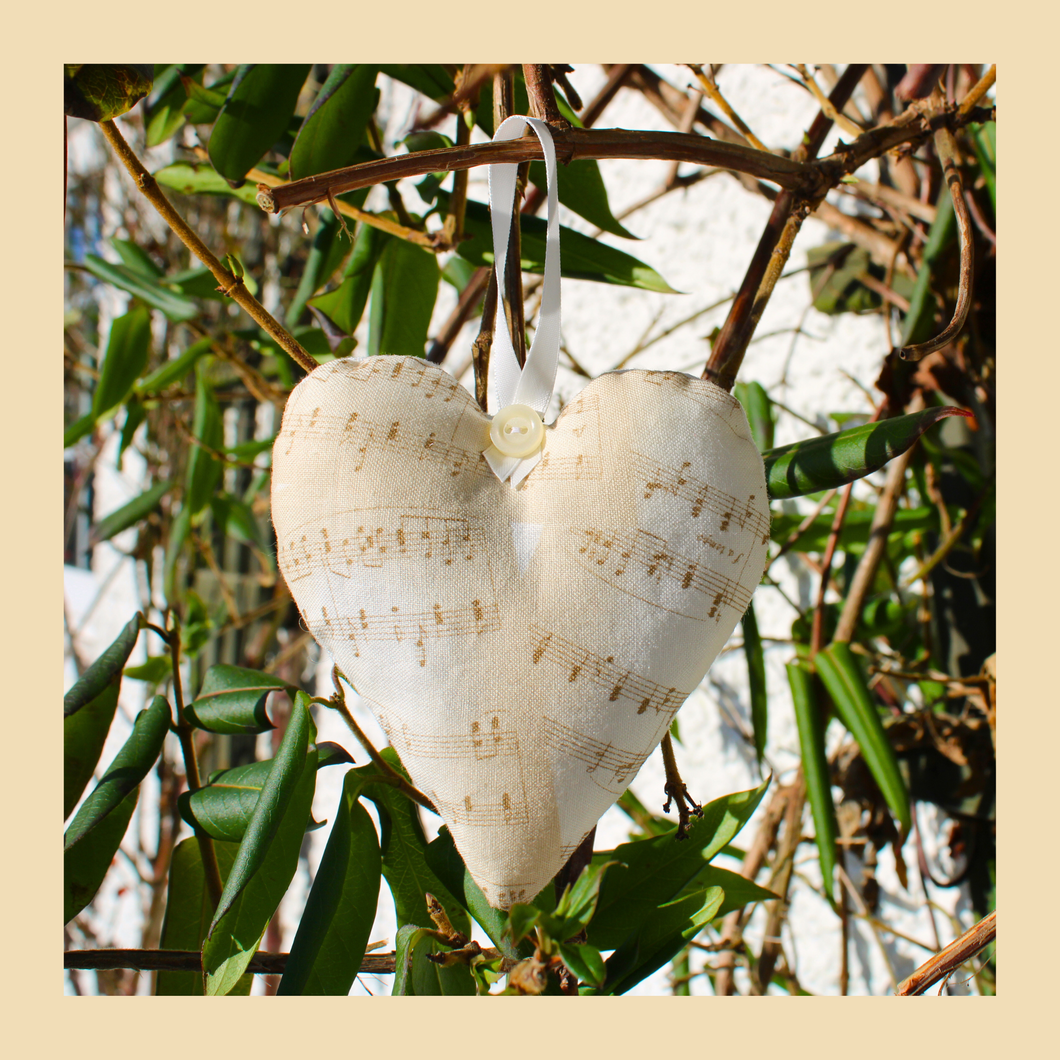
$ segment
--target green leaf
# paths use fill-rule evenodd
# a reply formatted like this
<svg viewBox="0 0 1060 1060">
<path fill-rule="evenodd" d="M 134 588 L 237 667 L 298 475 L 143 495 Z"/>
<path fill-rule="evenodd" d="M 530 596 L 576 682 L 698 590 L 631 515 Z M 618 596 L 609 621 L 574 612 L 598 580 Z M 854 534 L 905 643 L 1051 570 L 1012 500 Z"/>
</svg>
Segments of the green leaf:
<svg viewBox="0 0 1060 1060">
<path fill-rule="evenodd" d="M 144 663 L 134 666 L 124 668 L 123 673 L 124 677 L 143 681 L 151 685 L 158 685 L 169 679 L 172 674 L 172 657 L 168 653 L 163 655 L 149 657 Z"/>
<path fill-rule="evenodd" d="M 138 714 L 129 737 L 109 766 L 100 782 L 81 806 L 66 832 L 64 839 L 64 852 L 68 851 L 95 829 L 137 787 L 157 760 L 171 721 L 170 706 L 164 697 L 156 696 L 149 707 Z"/>
<path fill-rule="evenodd" d="M 166 601 L 170 604 L 176 604 L 183 596 L 183 586 L 178 583 L 179 560 L 190 531 L 191 513 L 186 502 L 172 522 L 167 543 L 163 569 L 163 587 Z"/>
<path fill-rule="evenodd" d="M 892 746 L 888 740 L 877 710 L 872 701 L 860 670 L 848 644 L 837 641 L 814 657 L 817 671 L 834 703 L 839 717 L 858 743 L 866 762 L 886 801 L 905 834 L 909 832 L 911 824 L 908 794 L 899 770 Z"/>
<path fill-rule="evenodd" d="M 597 161 L 592 159 L 574 161 L 558 170 L 558 198 L 563 205 L 603 231 L 629 239 L 639 238 L 624 227 L 612 214 L 605 186 Z M 529 180 L 543 191 L 548 187 L 544 161 L 533 161 L 530 165 Z"/>
<path fill-rule="evenodd" d="M 102 519 L 93 529 L 91 540 L 96 543 L 109 540 L 117 534 L 147 518 L 158 506 L 161 499 L 173 485 L 169 482 L 162 482 L 153 486 Z"/>
<path fill-rule="evenodd" d="M 445 101 L 454 92 L 454 80 L 442 64 L 381 64 L 379 68 L 382 73 L 411 87 L 437 102 Z"/>
<path fill-rule="evenodd" d="M 370 64 L 336 64 L 317 96 L 299 131 L 290 154 L 290 179 L 299 179 L 352 165 L 362 141 L 367 122 L 375 109 L 376 99 L 375 81 L 378 67 Z"/>
<path fill-rule="evenodd" d="M 64 696 L 64 720 L 90 704 L 110 686 L 116 687 L 120 684 L 121 672 L 132 651 L 144 622 L 143 616 L 138 612 L 126 625 L 116 639 L 106 650 L 86 671 Z"/>
<path fill-rule="evenodd" d="M 856 508 L 852 505 L 848 511 L 840 534 L 838 548 L 843 551 L 855 552 L 864 547 L 868 539 L 875 509 L 867 507 Z M 891 529 L 893 533 L 906 534 L 933 530 L 937 527 L 938 513 L 933 507 L 922 506 L 911 509 L 899 509 L 895 514 Z M 835 512 L 827 509 L 822 515 L 816 518 L 798 539 L 797 548 L 800 552 L 823 552 L 830 534 Z M 803 521 L 804 516 L 799 513 L 773 512 L 770 535 L 779 542 L 786 540 Z"/>
<path fill-rule="evenodd" d="M 886 281 L 886 269 L 874 262 L 868 249 L 848 242 L 832 241 L 810 249 L 807 254 L 809 267 L 808 280 L 815 310 L 826 314 L 835 315 L 847 312 L 862 313 L 878 308 L 883 300 L 878 290 L 871 285 L 874 279 L 878 284 Z M 899 273 L 891 278 L 891 286 L 900 296 L 909 297 L 914 291 L 914 282 Z"/>
<path fill-rule="evenodd" d="M 774 421 L 771 401 L 765 389 L 757 382 L 737 383 L 734 389 L 734 395 L 744 408 L 755 444 L 761 453 L 773 448 L 774 436 Z"/>
<path fill-rule="evenodd" d="M 97 420 L 109 414 L 129 396 L 136 380 L 146 367 L 150 349 L 151 338 L 149 310 L 142 306 L 137 306 L 112 322 L 106 350 L 100 372 L 100 377 L 93 398 L 92 412 Z"/>
<path fill-rule="evenodd" d="M 156 281 L 162 278 L 164 274 L 162 270 L 148 253 L 133 242 L 116 237 L 112 237 L 109 242 L 118 254 L 124 266 L 142 276 L 149 281 Z"/>
<path fill-rule="evenodd" d="M 936 407 L 769 450 L 763 454 L 769 496 L 775 501 L 839 487 L 879 470 L 890 460 L 904 452 L 930 427 L 943 418 L 956 415 L 971 416 L 965 410 L 949 406 Z"/>
<path fill-rule="evenodd" d="M 116 639 L 64 696 L 64 821 L 73 811 L 96 767 L 114 716 L 119 694 L 123 668 L 136 642 L 143 619 L 138 612 Z"/>
<path fill-rule="evenodd" d="M 606 979 L 606 967 L 599 950 L 587 944 L 571 943 L 560 943 L 559 952 L 567 967 L 581 981 L 593 986 L 602 986 Z"/>
<path fill-rule="evenodd" d="M 977 159 L 989 196 L 994 216 L 996 217 L 996 123 L 988 122 L 982 125 L 975 125 L 971 127 L 972 141 Z"/>
<path fill-rule="evenodd" d="M 132 442 L 139 427 L 146 419 L 146 410 L 142 402 L 134 396 L 130 396 L 126 403 L 126 415 L 121 434 L 116 464 L 117 469 L 121 472 L 123 455 Z"/>
<path fill-rule="evenodd" d="M 370 817 L 356 796 L 361 781 L 353 770 L 346 775 L 334 824 L 304 909 L 277 994 L 348 995 L 366 950 L 377 907 L 381 878 L 381 857 L 378 839 Z"/>
<path fill-rule="evenodd" d="M 396 955 L 395 960 L 396 970 L 392 994 L 396 996 L 466 996 L 476 994 L 475 983 L 468 966 L 459 964 L 446 968 L 427 959 L 428 954 L 444 953 L 447 949 L 424 929 L 415 925 L 409 924 L 399 928 L 395 942 Z"/>
<path fill-rule="evenodd" d="M 398 926 L 412 924 L 426 928 L 433 928 L 424 895 L 428 892 L 434 895 L 442 905 L 457 931 L 470 935 L 470 922 L 466 913 L 426 861 L 427 843 L 420 824 L 416 805 L 398 790 L 384 783 L 367 784 L 377 773 L 375 766 L 367 766 L 357 771 L 364 785 L 363 794 L 374 802 L 379 812 L 383 871 L 393 898 Z M 381 752 L 383 758 L 403 775 L 407 776 L 394 749 L 387 746 Z"/>
<path fill-rule="evenodd" d="M 186 120 L 183 111 L 187 98 L 187 94 L 180 76 L 201 77 L 204 68 L 202 64 L 170 64 L 155 80 L 151 94 L 144 106 L 144 120 L 146 129 L 147 147 L 154 147 L 164 142 L 176 133 Z"/>
<path fill-rule="evenodd" d="M 174 850 L 170 866 L 165 917 L 159 946 L 163 950 L 200 950 L 212 915 L 212 905 L 206 883 L 199 842 L 194 836 L 179 842 Z M 198 971 L 159 971 L 156 982 L 156 995 L 203 996 L 202 974 Z M 228 878 L 239 847 L 231 843 L 215 843 L 214 848 L 223 885 Z M 229 995 L 249 995 L 253 980 L 253 974 L 244 974 Z"/>
<path fill-rule="evenodd" d="M 368 344 L 368 353 L 424 358 L 428 331 L 437 295 L 440 273 L 435 256 L 429 251 L 403 240 L 390 239 L 383 250 L 374 274 Z"/>
<path fill-rule="evenodd" d="M 137 803 L 139 789 L 135 788 L 109 815 L 78 844 L 64 853 L 64 923 L 68 923 L 93 899 L 104 879 L 119 847 Z"/>
<path fill-rule="evenodd" d="M 711 865 L 695 879 L 695 888 L 721 887 L 725 893 L 723 902 L 710 919 L 717 919 L 736 909 L 741 909 L 750 903 L 779 899 L 779 895 L 736 872 Z"/>
<path fill-rule="evenodd" d="M 164 286 L 160 282 L 125 264 L 113 264 L 93 254 L 86 254 L 84 260 L 85 269 L 98 278 L 131 294 L 146 305 L 161 311 L 173 322 L 189 321 L 199 315 L 200 310 L 194 302 Z"/>
<path fill-rule="evenodd" d="M 193 725 L 210 732 L 232 734 L 265 733 L 275 727 L 265 712 L 265 704 L 270 692 L 287 690 L 289 686 L 278 678 L 255 670 L 218 663 L 208 669 L 198 697 L 185 707 L 185 717 Z"/>
<path fill-rule="evenodd" d="M 127 112 L 151 90 L 154 72 L 153 64 L 64 64 L 64 114 L 97 122 L 107 121 Z"/>
<path fill-rule="evenodd" d="M 92 432 L 96 423 L 96 416 L 90 412 L 80 418 L 65 430 L 63 441 L 64 448 L 69 448 Z"/>
<path fill-rule="evenodd" d="M 308 304 L 322 312 L 347 335 L 352 334 L 360 321 L 371 290 L 373 277 L 382 252 L 392 237 L 376 228 L 361 224 L 358 229 L 352 253 L 341 284 L 334 290 L 311 299 Z"/>
<path fill-rule="evenodd" d="M 311 69 L 311 64 L 251 64 L 240 68 L 226 101 L 214 124 L 208 147 L 210 160 L 217 172 L 236 187 L 243 182 L 248 171 L 255 166 L 284 133 L 294 113 L 301 89 Z"/>
<path fill-rule="evenodd" d="M 822 708 L 814 694 L 813 677 L 804 664 L 799 661 L 787 664 L 788 677 L 793 699 L 808 798 L 813 816 L 822 875 L 826 892 L 831 898 L 834 894 L 834 881 L 837 858 L 837 841 L 838 830 L 825 745 L 825 723 Z"/>
<path fill-rule="evenodd" d="M 215 494 L 209 501 L 216 521 L 226 535 L 246 544 L 253 546 L 261 555 L 264 544 L 258 522 L 250 505 L 239 498 L 228 494 Z"/>
<path fill-rule="evenodd" d="M 600 993 L 621 995 L 626 992 L 675 956 L 687 943 L 688 938 L 696 934 L 717 915 L 724 899 L 724 892 L 719 885 L 699 888 L 664 905 L 648 918 L 631 920 L 626 938 L 605 963 L 606 979 Z"/>
<path fill-rule="evenodd" d="M 758 805 L 769 783 L 768 777 L 758 788 L 725 796 L 710 803 L 690 826 L 687 841 L 675 842 L 674 832 L 621 845 L 612 851 L 594 854 L 594 863 L 610 859 L 619 863 L 610 869 L 603 883 L 596 913 L 588 927 L 588 941 L 602 950 L 617 948 L 630 934 L 631 926 L 651 920 L 658 907 L 674 898 L 706 868 L 708 863 L 737 833 Z"/>
<path fill-rule="evenodd" d="M 156 181 L 161 185 L 179 193 L 189 195 L 199 194 L 228 195 L 256 207 L 257 190 L 255 186 L 245 184 L 237 188 L 232 188 L 221 175 L 209 166 L 204 164 L 175 163 L 161 169 L 154 174 Z"/>
<path fill-rule="evenodd" d="M 191 444 L 187 468 L 185 507 L 192 516 L 202 510 L 209 502 L 221 478 L 222 466 L 209 450 L 219 450 L 223 445 L 223 424 L 219 406 L 201 362 L 196 367 L 196 401 L 192 435 L 206 446 Z"/>
<path fill-rule="evenodd" d="M 936 216 L 928 235 L 909 308 L 903 319 L 901 346 L 925 341 L 931 334 L 935 325 L 936 305 L 931 289 L 936 267 L 942 265 L 942 260 L 956 236 L 956 221 L 952 202 L 947 185 L 943 183 L 939 190 L 936 206 Z"/>
<path fill-rule="evenodd" d="M 241 842 L 257 807 L 260 796 L 274 765 L 274 759 L 266 759 L 218 771 L 211 776 L 208 783 L 193 792 L 184 791 L 178 799 L 178 809 L 183 819 L 193 828 L 219 841 L 237 843 Z M 336 744 L 322 743 L 317 745 L 317 769 L 352 762 L 347 752 Z M 320 827 L 310 820 L 308 830 Z"/>
<path fill-rule="evenodd" d="M 314 793 L 317 751 L 310 748 L 317 732 L 310 716 L 308 696 L 297 694 L 288 727 L 245 834 L 203 946 L 204 983 L 207 995 L 225 995 L 237 984 L 294 875 Z"/>
<path fill-rule="evenodd" d="M 193 369 L 200 358 L 211 350 L 214 339 L 204 338 L 191 345 L 181 354 L 165 363 L 138 382 L 134 388 L 135 392 L 141 394 L 157 393 L 169 386 L 181 383 L 189 372 Z"/>
<path fill-rule="evenodd" d="M 330 209 L 321 209 L 320 214 L 320 223 L 314 236 L 299 283 L 298 288 L 285 314 L 285 323 L 288 328 L 295 326 L 301 318 L 309 299 L 328 282 L 351 251 L 352 246 L 335 214 Z"/>
<path fill-rule="evenodd" d="M 768 698 L 763 647 L 752 602 L 748 607 L 741 621 L 748 672 L 752 724 L 757 761 L 761 765 L 766 744 L 768 721 Z"/>
<path fill-rule="evenodd" d="M 566 227 L 561 225 L 561 275 L 566 277 L 628 286 L 665 293 L 676 293 L 656 271 L 634 257 Z M 469 238 L 459 245 L 457 253 L 479 267 L 493 264 L 492 237 L 488 206 L 469 199 L 465 216 L 465 233 Z M 541 274 L 544 268 L 546 220 L 520 214 L 521 236 L 521 266 L 524 271 Z M 443 211 L 448 210 L 448 194 L 439 192 L 439 204 Z"/>
<path fill-rule="evenodd" d="M 194 125 L 211 124 L 215 121 L 226 98 L 229 89 L 237 74 L 238 70 L 229 70 L 207 88 L 188 76 L 181 79 L 188 98 L 183 109 L 187 122 Z"/>
</svg>

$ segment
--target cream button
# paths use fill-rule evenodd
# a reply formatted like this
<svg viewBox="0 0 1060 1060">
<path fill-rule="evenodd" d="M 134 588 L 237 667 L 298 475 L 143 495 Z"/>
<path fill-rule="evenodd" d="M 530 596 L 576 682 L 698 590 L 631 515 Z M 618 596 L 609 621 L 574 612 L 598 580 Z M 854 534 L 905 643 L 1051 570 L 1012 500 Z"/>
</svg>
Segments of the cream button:
<svg viewBox="0 0 1060 1060">
<path fill-rule="evenodd" d="M 531 407 L 521 404 L 514 404 L 500 410 L 490 424 L 490 438 L 495 448 L 505 456 L 524 458 L 531 456 L 539 451 L 544 441 L 544 426 L 540 415 Z"/>
</svg>

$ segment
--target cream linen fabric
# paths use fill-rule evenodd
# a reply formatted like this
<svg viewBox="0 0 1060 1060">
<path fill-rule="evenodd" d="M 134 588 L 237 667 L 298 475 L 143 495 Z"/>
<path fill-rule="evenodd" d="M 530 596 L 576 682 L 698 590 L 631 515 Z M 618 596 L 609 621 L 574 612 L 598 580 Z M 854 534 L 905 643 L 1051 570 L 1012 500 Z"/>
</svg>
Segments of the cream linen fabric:
<svg viewBox="0 0 1060 1060">
<path fill-rule="evenodd" d="M 274 451 L 272 506 L 281 567 L 307 626 L 370 705 L 417 787 L 431 799 L 449 828 L 466 865 L 491 904 L 500 909 L 534 898 L 634 777 L 739 621 L 764 570 L 770 525 L 763 466 L 739 402 L 715 385 L 674 372 L 625 371 L 597 377 L 547 428 L 543 459 L 517 490 L 497 480 L 481 454 L 489 444 L 489 419 L 453 377 L 420 359 L 383 356 L 330 362 L 313 371 L 291 394 Z"/>
</svg>

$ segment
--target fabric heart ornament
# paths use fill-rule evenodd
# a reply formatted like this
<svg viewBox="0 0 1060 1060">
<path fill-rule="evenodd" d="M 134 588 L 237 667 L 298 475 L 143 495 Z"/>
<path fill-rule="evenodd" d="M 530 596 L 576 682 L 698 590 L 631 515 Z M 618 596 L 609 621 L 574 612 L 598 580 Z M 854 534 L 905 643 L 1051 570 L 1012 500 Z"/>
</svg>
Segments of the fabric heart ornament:
<svg viewBox="0 0 1060 1060">
<path fill-rule="evenodd" d="M 625 371 L 597 377 L 546 427 L 536 454 L 507 453 L 496 423 L 513 423 L 525 448 L 520 412 L 510 413 L 511 400 L 491 418 L 445 371 L 412 357 L 331 361 L 312 372 L 291 394 L 274 451 L 272 504 L 279 564 L 308 628 L 371 708 L 413 780 L 445 820 L 468 869 L 491 904 L 501 909 L 533 898 L 559 870 L 599 818 L 626 788 L 733 631 L 762 575 L 770 535 L 764 468 L 738 401 L 709 382 L 672 372 Z"/>
</svg>

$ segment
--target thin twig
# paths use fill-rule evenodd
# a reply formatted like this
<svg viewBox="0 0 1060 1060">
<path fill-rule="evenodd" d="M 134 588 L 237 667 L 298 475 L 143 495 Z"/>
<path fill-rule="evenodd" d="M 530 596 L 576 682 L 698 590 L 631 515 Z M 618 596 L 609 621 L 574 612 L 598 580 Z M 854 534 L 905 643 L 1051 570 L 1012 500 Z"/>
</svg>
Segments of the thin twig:
<svg viewBox="0 0 1060 1060">
<path fill-rule="evenodd" d="M 154 177 L 149 173 L 129 146 L 113 121 L 104 121 L 99 124 L 104 135 L 138 187 L 184 244 L 212 273 L 225 292 L 238 304 L 308 373 L 317 368 L 317 362 L 297 341 L 250 293 L 245 284 L 222 265 L 161 191 Z"/>
<path fill-rule="evenodd" d="M 722 94 L 713 76 L 713 68 L 709 77 L 705 74 L 701 65 L 697 64 L 687 64 L 692 71 L 705 92 L 722 110 L 752 147 L 765 152 L 769 150 L 763 142 L 759 140 Z M 698 99 L 694 108 L 698 111 Z"/>
<path fill-rule="evenodd" d="M 996 910 L 976 924 L 957 939 L 923 964 L 916 971 L 900 984 L 895 993 L 899 996 L 910 996 L 923 994 L 929 987 L 952 974 L 955 970 L 975 956 L 996 939 Z"/>
<path fill-rule="evenodd" d="M 989 69 L 969 92 L 958 108 L 958 113 L 963 116 L 968 115 L 980 102 L 990 88 L 994 85 L 996 78 L 996 65 L 992 65 Z"/>
</svg>

